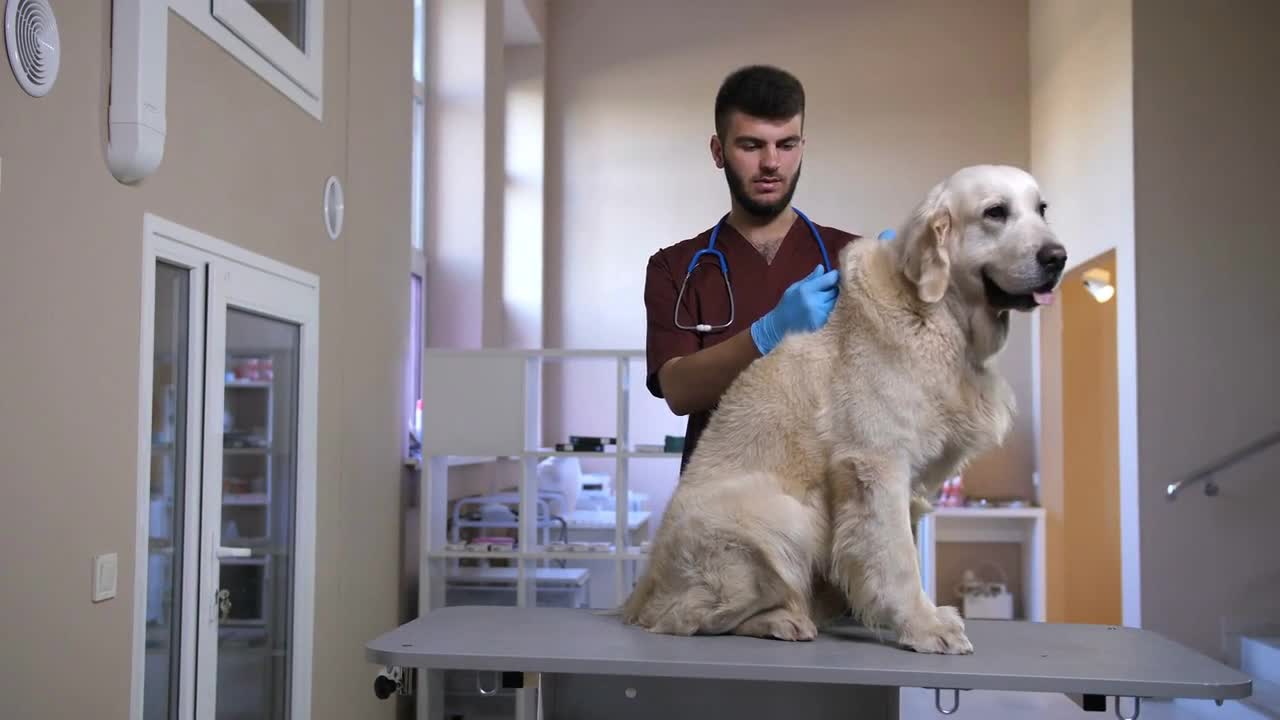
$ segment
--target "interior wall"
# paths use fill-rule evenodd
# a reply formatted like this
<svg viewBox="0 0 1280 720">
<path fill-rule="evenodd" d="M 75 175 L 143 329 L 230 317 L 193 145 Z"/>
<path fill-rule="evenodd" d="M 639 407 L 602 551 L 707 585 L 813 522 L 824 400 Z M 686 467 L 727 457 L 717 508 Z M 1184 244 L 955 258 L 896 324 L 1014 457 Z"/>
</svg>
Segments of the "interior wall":
<svg viewBox="0 0 1280 720">
<path fill-rule="evenodd" d="M 481 3 L 464 1 L 485 6 L 484 32 L 483 137 L 482 157 L 484 177 L 483 208 L 483 317 L 481 333 L 483 347 L 502 347 L 505 342 L 505 308 L 503 288 L 504 283 L 505 249 L 504 237 L 507 183 L 505 147 L 508 93 L 505 62 L 505 0 L 485 0 Z M 439 297 L 432 299 L 444 306 L 440 309 L 446 313 L 454 312 L 453 303 Z M 450 201 L 460 200 L 455 193 Z M 474 156 L 465 162 L 476 162 Z"/>
<path fill-rule="evenodd" d="M 1064 568 L 1064 622 L 1103 624 L 1121 624 L 1122 616 L 1121 603 L 1119 449 L 1117 370 L 1117 321 L 1115 300 L 1098 303 L 1085 287 L 1081 278 L 1086 270 L 1103 269 L 1115 278 L 1115 251 L 1109 251 L 1095 259 L 1079 265 L 1065 277 L 1060 295 L 1063 316 L 1062 331 L 1062 418 L 1064 447 L 1071 449 L 1063 456 L 1064 498 L 1063 518 Z M 1133 293 L 1130 287 L 1116 287 L 1116 292 Z"/>
<path fill-rule="evenodd" d="M 1069 250 L 1068 270 L 1096 257 L 1133 236 L 1133 127 L 1132 6 L 1130 0 L 1030 0 L 1030 45 L 1031 167 L 1047 196 L 1050 220 Z"/>
<path fill-rule="evenodd" d="M 503 274 L 504 347 L 543 348 L 543 267 L 545 92 L 545 45 L 508 46 L 505 50 L 505 168 L 501 178 L 505 190 Z"/>
<path fill-rule="evenodd" d="M 1252 617 L 1278 621 L 1276 598 L 1280 596 L 1280 557 L 1269 550 L 1280 545 L 1280 525 L 1274 520 L 1280 497 L 1280 448 L 1274 448 L 1219 473 L 1220 496 L 1208 499 L 1195 488 L 1170 503 L 1165 496 L 1166 485 L 1280 427 L 1280 336 L 1275 331 L 1280 305 L 1274 282 L 1280 247 L 1275 241 L 1275 171 L 1280 145 L 1273 122 L 1280 110 L 1280 86 L 1274 76 L 1280 57 L 1273 30 L 1280 24 L 1280 4 L 1236 2 L 1229 9 L 1190 0 L 1137 0 L 1134 5 L 1134 92 L 1136 208 L 1138 387 L 1143 625 L 1210 655 L 1225 655 L 1218 627 Z"/>
<path fill-rule="evenodd" d="M 1029 0 L 1030 111 L 1030 167 L 1050 203 L 1048 219 L 1069 252 L 1068 268 L 1076 268 L 1112 248 L 1116 250 L 1117 284 L 1132 288 L 1134 227 L 1132 3 L 1128 0 Z M 1064 471 L 1062 306 L 1041 309 L 1033 325 L 1035 355 L 1033 361 L 1037 449 L 1041 502 L 1046 507 L 1047 583 L 1046 614 L 1050 621 L 1065 621 L 1066 566 L 1077 553 L 1066 541 L 1067 490 Z M 1133 293 L 1120 293 L 1114 301 L 1118 315 L 1119 424 L 1123 448 L 1137 447 L 1133 426 L 1136 370 L 1133 343 Z M 1137 537 L 1123 544 L 1131 580 L 1126 594 L 1136 599 Z M 1137 530 L 1136 504 L 1126 501 L 1126 531 Z M 1136 461 L 1130 449 L 1120 454 L 1128 477 L 1135 478 Z"/>
<path fill-rule="evenodd" d="M 547 212 L 546 339 L 549 347 L 644 349 L 643 271 L 652 252 L 709 228 L 729 207 L 724 175 L 714 167 L 708 150 L 715 93 L 724 76 L 742 64 L 772 62 L 796 72 L 808 91 L 806 161 L 794 203 L 817 221 L 870 237 L 899 223 L 932 185 L 961 166 L 976 163 L 1029 164 L 1026 0 L 995 0 L 978 5 L 945 1 L 813 0 L 788 4 L 785 15 L 770 1 L 605 3 L 566 0 L 548 4 L 547 103 Z M 1020 413 L 1006 448 L 976 465 L 965 479 L 971 493 L 1029 496 L 1034 465 L 1029 317 L 1018 315 L 1000 365 L 1019 393 Z M 616 409 L 610 394 L 617 373 L 610 363 L 583 364 L 552 396 L 546 422 L 549 442 L 573 434 L 612 434 Z M 632 426 L 648 430 L 641 442 L 661 442 L 663 433 L 683 435 L 685 424 L 643 388 L 644 363 L 632 365 Z M 645 459 L 631 464 L 632 482 L 664 493 L 674 483 L 679 464 Z M 956 37 L 968 38 L 959 52 Z"/>
<path fill-rule="evenodd" d="M 491 79 L 501 82 L 501 54 L 503 7 L 495 0 L 438 0 L 426 3 L 425 77 L 426 105 L 425 239 L 427 303 L 426 334 L 428 347 L 478 348 L 494 343 L 495 325 L 501 318 L 495 298 L 501 283 L 501 208 L 493 205 L 495 183 L 501 183 L 501 157 L 490 154 L 493 138 L 502 138 L 501 86 L 494 88 Z"/>
<path fill-rule="evenodd" d="M 57 84 L 44 99 L 25 96 L 6 66 L 0 74 L 0 203 L 6 259 L 0 266 L 3 401 L 0 405 L 0 566 L 0 627 L 5 659 L 0 685 L 5 717 L 127 717 L 129 707 L 137 473 L 142 221 L 147 211 L 318 275 L 321 281 L 313 718 L 389 717 L 394 709 L 369 692 L 370 671 L 359 647 L 395 623 L 402 350 L 407 313 L 412 4 L 400 3 L 373 14 L 350 13 L 346 1 L 327 1 L 324 122 L 317 121 L 177 16 L 170 14 L 166 156 L 155 175 L 134 188 L 118 184 L 105 168 L 110 2 L 84 3 L 58 13 L 63 55 Z M 343 179 L 346 191 L 346 229 L 335 243 L 324 232 L 321 209 L 323 183 L 332 174 Z M 119 555 L 118 597 L 99 604 L 90 603 L 91 558 L 110 551 Z M 63 677 L 72 668 L 76 679 L 50 690 L 49 679 Z"/>
</svg>

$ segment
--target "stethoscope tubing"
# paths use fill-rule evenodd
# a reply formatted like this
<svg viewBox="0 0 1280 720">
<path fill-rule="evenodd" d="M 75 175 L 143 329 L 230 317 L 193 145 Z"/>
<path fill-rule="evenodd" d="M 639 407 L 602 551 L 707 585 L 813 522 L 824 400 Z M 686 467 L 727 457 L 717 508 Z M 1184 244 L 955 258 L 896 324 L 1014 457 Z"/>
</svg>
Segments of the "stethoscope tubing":
<svg viewBox="0 0 1280 720">
<path fill-rule="evenodd" d="M 707 247 L 696 252 L 690 262 L 680 288 L 675 306 L 673 319 L 677 328 L 704 333 L 727 328 L 733 325 L 735 314 L 735 304 L 726 261 L 722 252 L 714 247 L 721 228 L 729 216 L 725 214 L 713 229 Z M 711 255 L 717 260 L 729 299 L 730 310 L 728 322 L 718 325 L 699 323 L 695 325 L 683 325 L 679 320 L 679 310 L 689 280 L 703 255 Z M 830 271 L 831 265 L 826 246 L 813 222 L 797 208 L 793 208 L 799 217 L 805 222 L 818 246 L 822 255 L 824 271 Z"/>
</svg>

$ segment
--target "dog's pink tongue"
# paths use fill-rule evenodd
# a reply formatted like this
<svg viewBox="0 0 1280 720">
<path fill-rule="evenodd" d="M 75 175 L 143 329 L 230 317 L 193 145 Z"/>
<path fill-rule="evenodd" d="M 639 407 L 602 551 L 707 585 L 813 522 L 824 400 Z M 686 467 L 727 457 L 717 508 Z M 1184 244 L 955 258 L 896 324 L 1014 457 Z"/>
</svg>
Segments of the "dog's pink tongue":
<svg viewBox="0 0 1280 720">
<path fill-rule="evenodd" d="M 1050 292 L 1035 292 L 1033 295 L 1035 302 L 1039 305 L 1049 305 L 1053 303 L 1054 299 L 1054 294 Z"/>
</svg>

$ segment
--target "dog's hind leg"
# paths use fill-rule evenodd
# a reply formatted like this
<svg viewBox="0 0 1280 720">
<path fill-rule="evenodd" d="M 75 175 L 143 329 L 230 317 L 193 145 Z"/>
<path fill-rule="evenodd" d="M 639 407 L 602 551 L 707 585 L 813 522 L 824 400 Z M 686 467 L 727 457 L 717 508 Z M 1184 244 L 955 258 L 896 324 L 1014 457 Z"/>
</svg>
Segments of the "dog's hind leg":
<svg viewBox="0 0 1280 720">
<path fill-rule="evenodd" d="M 700 501 L 704 510 L 714 504 L 716 511 L 687 517 L 672 529 L 680 544 L 665 543 L 661 558 L 665 571 L 645 604 L 640 624 L 658 632 L 677 634 L 723 634 L 732 632 L 759 615 L 776 610 L 788 610 L 800 635 L 812 635 L 807 600 L 813 569 L 817 522 L 811 511 L 786 494 L 760 495 L 755 484 L 750 491 L 721 495 Z M 741 634 L 769 636 L 792 634 L 781 627 L 782 613 L 775 613 L 749 624 Z"/>
<path fill-rule="evenodd" d="M 783 606 L 763 611 L 751 617 L 733 629 L 733 634 L 792 641 L 804 641 L 813 640 L 817 634 L 817 628 L 806 606 L 807 602 L 797 598 Z"/>
<path fill-rule="evenodd" d="M 706 538 L 712 542 L 698 542 L 684 550 L 689 556 L 698 555 L 696 563 L 685 564 L 681 569 L 679 588 L 666 587 L 656 590 L 651 597 L 641 622 L 653 632 L 680 635 L 716 635 L 728 633 L 746 620 L 768 609 L 780 606 L 784 599 L 779 580 L 765 562 L 757 549 L 730 542 L 715 542 L 713 538 Z"/>
</svg>

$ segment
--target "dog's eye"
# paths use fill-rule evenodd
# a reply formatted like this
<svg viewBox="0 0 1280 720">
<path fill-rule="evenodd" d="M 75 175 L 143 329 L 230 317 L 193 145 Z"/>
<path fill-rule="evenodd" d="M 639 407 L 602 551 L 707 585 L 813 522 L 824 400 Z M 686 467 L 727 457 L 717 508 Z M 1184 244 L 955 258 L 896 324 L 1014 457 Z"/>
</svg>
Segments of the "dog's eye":
<svg viewBox="0 0 1280 720">
<path fill-rule="evenodd" d="M 984 217 L 991 220 L 1004 221 L 1008 216 L 1008 207 L 1002 204 L 998 204 L 987 208 L 984 212 Z"/>
<path fill-rule="evenodd" d="M 1047 207 L 1047 203 L 1041 202 L 1038 207 L 1039 214 L 1042 218 L 1046 217 Z"/>
</svg>

